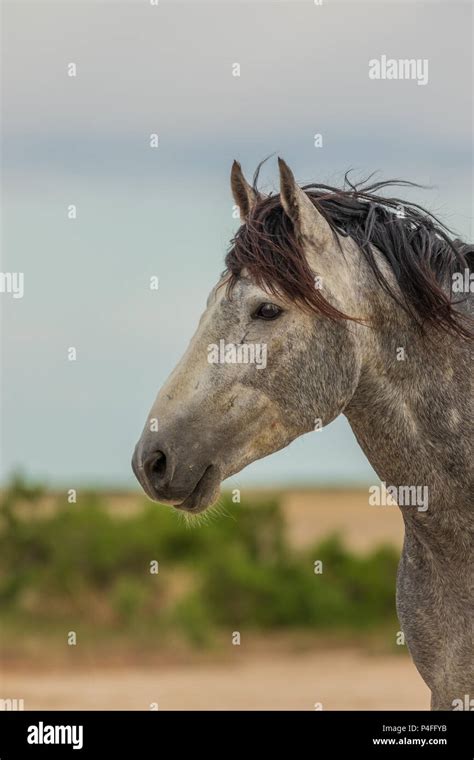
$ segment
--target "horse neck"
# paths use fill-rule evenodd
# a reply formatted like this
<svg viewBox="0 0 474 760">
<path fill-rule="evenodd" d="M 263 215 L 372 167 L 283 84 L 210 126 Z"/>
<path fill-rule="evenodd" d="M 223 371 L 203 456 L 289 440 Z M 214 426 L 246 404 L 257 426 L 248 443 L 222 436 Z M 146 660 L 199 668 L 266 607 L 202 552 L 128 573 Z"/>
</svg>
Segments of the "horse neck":
<svg viewBox="0 0 474 760">
<path fill-rule="evenodd" d="M 433 549 L 454 554 L 465 549 L 466 534 L 472 530 L 472 430 L 470 350 L 465 342 L 444 334 L 429 338 L 422 335 L 398 307 L 385 301 L 383 312 L 385 321 L 373 330 L 364 327 L 363 337 L 365 358 L 357 390 L 345 413 L 358 440 L 381 481 L 394 486 L 428 486 L 428 509 L 423 513 L 411 505 L 401 509 L 408 530 Z"/>
</svg>

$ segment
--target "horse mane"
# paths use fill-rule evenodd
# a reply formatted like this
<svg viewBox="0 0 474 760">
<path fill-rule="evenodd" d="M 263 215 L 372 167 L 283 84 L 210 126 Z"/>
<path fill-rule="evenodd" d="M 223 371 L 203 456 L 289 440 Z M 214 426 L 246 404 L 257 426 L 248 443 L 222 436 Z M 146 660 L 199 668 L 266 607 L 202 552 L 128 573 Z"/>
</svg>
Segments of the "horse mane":
<svg viewBox="0 0 474 760">
<path fill-rule="evenodd" d="M 419 186 L 412 182 L 392 180 L 351 184 L 346 173 L 343 190 L 323 184 L 310 184 L 302 187 L 316 208 L 326 220 L 341 246 L 340 236 L 352 238 L 367 261 L 380 287 L 405 310 L 422 330 L 429 325 L 467 339 L 472 338 L 472 328 L 467 317 L 454 308 L 463 298 L 453 301 L 450 296 L 453 273 L 471 269 L 474 262 L 474 246 L 450 237 L 450 230 L 432 214 L 417 204 L 379 195 L 379 191 L 398 186 Z M 315 274 L 310 268 L 292 222 L 283 210 L 279 194 L 259 195 L 257 187 L 260 164 L 254 176 L 253 186 L 258 198 L 245 224 L 241 226 L 232 240 L 225 261 L 225 274 L 229 295 L 244 267 L 255 282 L 271 294 L 279 294 L 306 309 L 311 309 L 332 319 L 359 320 L 340 311 L 327 301 L 315 284 Z M 380 269 L 372 245 L 378 250 L 389 264 L 398 284 L 399 291 Z"/>
</svg>

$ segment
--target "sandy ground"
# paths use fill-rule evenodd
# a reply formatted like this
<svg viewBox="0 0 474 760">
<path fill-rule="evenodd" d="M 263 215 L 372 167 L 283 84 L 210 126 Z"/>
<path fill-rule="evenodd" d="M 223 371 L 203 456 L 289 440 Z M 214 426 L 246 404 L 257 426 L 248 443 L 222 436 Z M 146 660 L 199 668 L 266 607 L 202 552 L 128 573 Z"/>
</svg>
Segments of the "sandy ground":
<svg viewBox="0 0 474 760">
<path fill-rule="evenodd" d="M 2 680 L 2 693 L 12 698 L 23 699 L 25 709 L 149 710 L 157 702 L 160 710 L 243 710 L 315 710 L 315 703 L 322 703 L 322 709 L 393 710 L 412 709 L 425 710 L 429 708 L 429 693 L 408 657 L 403 655 L 371 656 L 352 649 L 293 654 L 279 654 L 272 658 L 247 656 L 244 652 L 237 652 L 233 663 L 152 668 L 136 667 L 60 672 L 38 670 L 32 673 L 24 671 L 4 672 Z"/>
<path fill-rule="evenodd" d="M 284 491 L 280 494 L 290 543 L 296 547 L 301 548 L 323 539 L 333 532 L 339 533 L 348 547 L 355 551 L 366 552 L 381 544 L 390 544 L 400 549 L 403 541 L 403 522 L 400 511 L 396 506 L 370 506 L 368 489 L 336 490 L 320 490 L 296 490 Z"/>
</svg>

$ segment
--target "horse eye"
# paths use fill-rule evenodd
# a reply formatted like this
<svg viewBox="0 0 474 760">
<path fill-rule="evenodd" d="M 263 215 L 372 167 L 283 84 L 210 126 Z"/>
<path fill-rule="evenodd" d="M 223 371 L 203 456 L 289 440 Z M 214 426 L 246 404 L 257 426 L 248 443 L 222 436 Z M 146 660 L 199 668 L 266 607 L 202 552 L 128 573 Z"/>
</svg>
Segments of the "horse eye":
<svg viewBox="0 0 474 760">
<path fill-rule="evenodd" d="M 274 320 L 282 314 L 282 309 L 276 305 L 272 303 L 268 302 L 269 303 L 262 303 L 257 309 L 252 316 L 253 319 Z"/>
</svg>

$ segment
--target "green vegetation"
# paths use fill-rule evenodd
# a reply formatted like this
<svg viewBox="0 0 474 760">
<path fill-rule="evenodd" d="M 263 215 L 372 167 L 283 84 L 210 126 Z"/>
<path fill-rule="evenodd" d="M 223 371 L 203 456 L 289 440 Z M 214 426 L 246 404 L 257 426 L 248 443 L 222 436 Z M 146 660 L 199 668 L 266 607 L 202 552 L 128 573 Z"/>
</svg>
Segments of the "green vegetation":
<svg viewBox="0 0 474 760">
<path fill-rule="evenodd" d="M 222 511 L 203 523 L 190 526 L 171 509 L 159 507 L 137 496 L 137 506 L 126 515 L 114 515 L 113 502 L 93 493 L 79 493 L 77 504 L 68 504 L 64 496 L 58 497 L 54 508 L 45 510 L 42 491 L 16 479 L 2 495 L 0 506 L 0 599 L 3 621 L 24 631 L 88 627 L 93 631 L 121 632 L 131 636 L 145 630 L 156 636 L 177 636 L 197 644 L 207 644 L 219 630 L 275 631 L 279 630 L 366 631 L 395 621 L 394 596 L 397 555 L 393 548 L 380 548 L 366 556 L 352 555 L 335 535 L 304 552 L 294 550 L 287 543 L 281 511 L 277 502 L 233 504 L 224 496 Z M 314 561 L 322 561 L 322 574 L 314 573 Z M 158 574 L 150 572 L 152 562 L 158 562 Z"/>
</svg>

